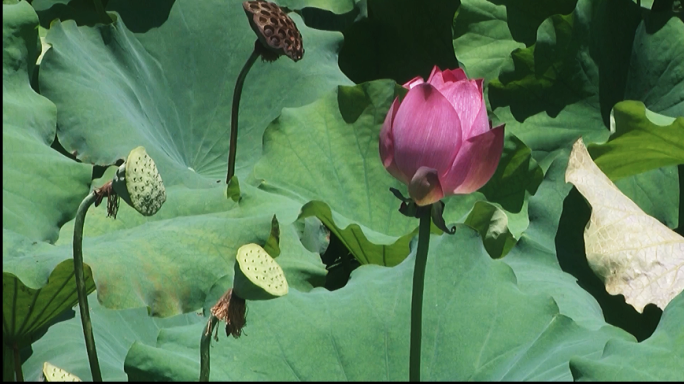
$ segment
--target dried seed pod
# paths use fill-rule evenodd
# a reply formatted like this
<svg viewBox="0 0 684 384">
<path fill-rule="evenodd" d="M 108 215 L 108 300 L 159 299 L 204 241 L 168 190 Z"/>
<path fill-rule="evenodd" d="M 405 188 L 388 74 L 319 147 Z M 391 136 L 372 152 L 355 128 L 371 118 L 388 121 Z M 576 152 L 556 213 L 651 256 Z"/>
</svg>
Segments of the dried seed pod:
<svg viewBox="0 0 684 384">
<path fill-rule="evenodd" d="M 117 171 L 112 184 L 114 191 L 127 203 L 143 215 L 148 216 L 154 215 L 160 208 L 166 199 L 165 188 L 156 166 L 154 162 L 145 151 L 144 147 L 140 146 L 130 152 L 125 162 L 121 165 Z"/>
<path fill-rule="evenodd" d="M 233 285 L 234 294 L 247 300 L 261 300 L 270 299 L 282 296 L 288 293 L 288 284 L 282 269 L 272 257 L 259 245 L 253 243 L 244 245 L 238 249 L 235 266 L 235 275 Z"/>
<path fill-rule="evenodd" d="M 304 53 L 302 39 L 301 35 L 292 19 L 277 5 L 273 3 L 260 0 L 243 2 L 243 7 L 249 20 L 250 25 L 257 35 L 259 40 L 263 46 L 276 54 L 273 56 L 263 58 L 271 61 L 276 59 L 280 55 L 286 55 L 296 62 L 302 58 Z"/>
</svg>

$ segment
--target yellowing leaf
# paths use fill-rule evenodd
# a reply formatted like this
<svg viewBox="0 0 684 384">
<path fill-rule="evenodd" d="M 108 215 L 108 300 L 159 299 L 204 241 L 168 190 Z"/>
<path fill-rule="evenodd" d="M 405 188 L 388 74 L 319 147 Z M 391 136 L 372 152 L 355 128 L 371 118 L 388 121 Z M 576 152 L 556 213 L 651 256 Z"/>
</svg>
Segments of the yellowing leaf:
<svg viewBox="0 0 684 384">
<path fill-rule="evenodd" d="M 646 214 L 632 201 L 624 195 L 594 163 L 580 138 L 573 146 L 565 176 L 567 182 L 572 183 L 591 205 L 592 209 L 590 220 L 584 232 L 585 247 L 587 259 L 594 273 L 604 281 L 607 292 L 614 295 L 623 294 L 627 303 L 631 304 L 640 313 L 648 303 L 653 303 L 664 309 L 671 300 L 684 289 L 684 239 L 654 218 Z"/>
<path fill-rule="evenodd" d="M 45 362 L 43 368 L 43 374 L 45 378 L 45 381 L 52 382 L 78 382 L 82 381 L 80 378 L 70 373 L 63 369 L 57 367 L 48 362 Z"/>
</svg>

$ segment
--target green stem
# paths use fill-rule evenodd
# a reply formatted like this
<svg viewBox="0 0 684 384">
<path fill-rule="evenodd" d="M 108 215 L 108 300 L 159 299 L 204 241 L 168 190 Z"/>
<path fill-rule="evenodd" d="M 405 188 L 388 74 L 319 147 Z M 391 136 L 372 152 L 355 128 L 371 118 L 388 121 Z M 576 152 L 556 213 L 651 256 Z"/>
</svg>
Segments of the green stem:
<svg viewBox="0 0 684 384">
<path fill-rule="evenodd" d="M 84 276 L 82 246 L 83 230 L 86 213 L 89 208 L 97 199 L 95 192 L 91 192 L 81 203 L 77 211 L 75 219 L 73 241 L 73 250 L 75 277 L 78 295 L 79 305 L 86 347 L 93 380 L 101 382 L 102 378 L 97 356 L 91 321 L 90 319 L 88 302 Z"/>
<path fill-rule="evenodd" d="M 94 5 L 96 12 L 98 15 L 102 20 L 101 20 L 104 24 L 108 24 L 112 21 L 110 17 L 108 16 L 102 3 L 101 0 L 93 0 Z"/>
<path fill-rule="evenodd" d="M 22 370 L 20 353 L 18 345 L 15 342 L 13 345 L 13 352 L 14 368 L 16 376 L 16 381 L 19 382 L 24 382 L 23 372 Z"/>
<path fill-rule="evenodd" d="M 260 55 L 260 51 L 257 44 L 262 44 L 257 40 L 255 43 L 255 47 L 247 61 L 238 76 L 234 91 L 231 114 L 231 124 L 230 145 L 228 161 L 228 168 L 226 181 L 227 185 L 235 172 L 236 149 L 237 145 L 238 121 L 238 113 L 240 100 L 244 82 L 248 72 Z"/>
<path fill-rule="evenodd" d="M 409 381 L 416 382 L 420 381 L 421 344 L 422 332 L 422 312 L 424 281 L 429 243 L 431 220 L 431 206 L 418 207 L 418 215 L 420 219 L 418 243 L 414 270 L 411 307 L 411 325 L 410 350 Z"/>
<path fill-rule="evenodd" d="M 219 319 L 213 315 L 211 315 L 207 323 L 207 326 L 203 329 L 203 333 L 201 339 L 200 352 L 201 364 L 200 369 L 200 373 L 199 382 L 208 382 L 210 374 L 210 356 L 211 338 L 215 328 L 219 324 Z"/>
</svg>

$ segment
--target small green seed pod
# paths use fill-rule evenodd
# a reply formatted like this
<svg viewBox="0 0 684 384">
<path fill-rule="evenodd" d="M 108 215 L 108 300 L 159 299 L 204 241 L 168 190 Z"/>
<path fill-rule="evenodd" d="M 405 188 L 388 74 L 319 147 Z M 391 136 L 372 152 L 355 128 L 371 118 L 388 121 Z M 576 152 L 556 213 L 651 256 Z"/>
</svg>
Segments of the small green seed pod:
<svg viewBox="0 0 684 384">
<path fill-rule="evenodd" d="M 288 293 L 288 284 L 282 269 L 272 257 L 259 245 L 253 243 L 244 245 L 238 249 L 235 266 L 235 273 L 233 285 L 233 290 L 236 295 L 247 300 L 263 300 L 270 299 L 282 296 Z"/>
<path fill-rule="evenodd" d="M 125 162 L 118 169 L 112 183 L 113 190 L 127 203 L 143 215 L 148 216 L 154 215 L 160 208 L 166 199 L 165 187 L 154 162 L 145 151 L 144 147 L 140 146 L 130 152 Z"/>
</svg>

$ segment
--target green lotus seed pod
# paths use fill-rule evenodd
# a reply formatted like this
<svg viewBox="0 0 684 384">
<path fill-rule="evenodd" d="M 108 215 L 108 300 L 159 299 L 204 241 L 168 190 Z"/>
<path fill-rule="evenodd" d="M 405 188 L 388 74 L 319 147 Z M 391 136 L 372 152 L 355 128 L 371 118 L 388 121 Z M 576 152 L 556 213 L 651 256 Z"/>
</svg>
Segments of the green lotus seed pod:
<svg viewBox="0 0 684 384">
<path fill-rule="evenodd" d="M 154 215 L 160 208 L 166 199 L 165 187 L 154 162 L 145 151 L 144 147 L 140 146 L 130 152 L 125 162 L 118 169 L 112 183 L 115 192 L 127 203 L 143 215 L 148 216 Z"/>
<path fill-rule="evenodd" d="M 288 284 L 282 269 L 272 257 L 259 245 L 253 243 L 244 245 L 238 249 L 235 266 L 235 273 L 233 285 L 233 290 L 236 295 L 247 300 L 263 300 L 275 298 L 287 294 L 288 290 Z"/>
<path fill-rule="evenodd" d="M 82 380 L 78 377 L 48 362 L 44 362 L 42 380 L 38 381 L 57 382 L 81 382 Z"/>
</svg>

